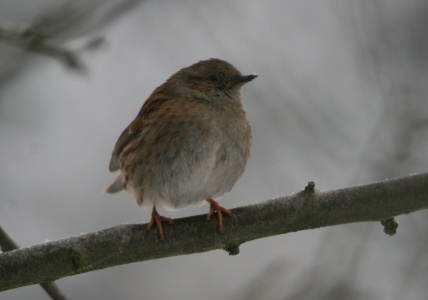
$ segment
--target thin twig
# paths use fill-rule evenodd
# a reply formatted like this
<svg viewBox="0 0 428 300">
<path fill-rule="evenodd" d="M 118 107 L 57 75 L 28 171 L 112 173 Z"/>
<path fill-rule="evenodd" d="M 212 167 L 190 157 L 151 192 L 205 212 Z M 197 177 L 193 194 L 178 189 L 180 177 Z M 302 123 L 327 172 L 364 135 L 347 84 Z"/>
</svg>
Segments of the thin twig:
<svg viewBox="0 0 428 300">
<path fill-rule="evenodd" d="M 34 32 L 28 29 L 24 31 L 15 30 L 8 28 L 0 28 L 0 42 L 2 42 L 20 49 L 53 58 L 59 61 L 68 68 L 74 70 L 84 73 L 86 72 L 86 67 L 79 57 L 77 51 L 73 51 L 49 44 L 46 37 L 41 33 Z"/>
</svg>

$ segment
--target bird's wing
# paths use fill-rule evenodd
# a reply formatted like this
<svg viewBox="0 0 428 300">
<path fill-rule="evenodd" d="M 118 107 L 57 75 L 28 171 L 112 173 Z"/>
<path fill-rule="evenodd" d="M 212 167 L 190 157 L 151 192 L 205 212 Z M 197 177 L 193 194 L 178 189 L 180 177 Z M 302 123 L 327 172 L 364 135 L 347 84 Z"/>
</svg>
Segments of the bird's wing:
<svg viewBox="0 0 428 300">
<path fill-rule="evenodd" d="M 137 116 L 133 121 L 122 133 L 116 143 L 114 148 L 109 166 L 109 170 L 112 172 L 119 170 L 120 166 L 120 163 L 119 159 L 121 154 L 125 147 L 131 143 L 134 140 L 139 137 L 143 130 L 144 125 L 147 120 L 151 118 L 156 116 L 157 111 L 159 110 L 161 106 L 170 101 L 173 100 L 172 98 L 159 96 L 160 93 L 162 96 L 162 86 L 155 90 L 155 91 L 149 99 L 145 102 Z"/>
<path fill-rule="evenodd" d="M 120 165 L 119 160 L 120 155 L 124 148 L 136 138 L 138 137 L 141 132 L 141 128 L 134 126 L 134 122 L 133 122 L 123 131 L 115 145 L 114 150 L 113 150 L 109 166 L 110 173 L 119 170 Z"/>
</svg>

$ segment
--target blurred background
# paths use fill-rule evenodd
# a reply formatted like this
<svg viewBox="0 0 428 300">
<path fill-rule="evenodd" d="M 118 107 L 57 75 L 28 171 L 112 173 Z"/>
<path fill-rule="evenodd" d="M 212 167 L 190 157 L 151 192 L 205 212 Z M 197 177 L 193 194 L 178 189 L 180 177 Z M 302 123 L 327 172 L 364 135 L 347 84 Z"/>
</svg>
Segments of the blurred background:
<svg viewBox="0 0 428 300">
<path fill-rule="evenodd" d="M 199 60 L 215 57 L 229 61 L 243 73 L 256 73 L 260 76 L 244 89 L 245 106 L 253 127 L 253 147 L 247 170 L 233 190 L 220 201 L 223 206 L 232 208 L 298 192 L 312 179 L 319 190 L 329 190 L 427 171 L 428 129 L 428 2 L 423 0 L 335 1 L 331 0 L 269 1 L 242 0 L 238 1 L 70 0 L 0 0 L 0 225 L 21 247 L 109 228 L 119 224 L 149 222 L 151 212 L 138 209 L 128 193 L 105 197 L 101 191 L 117 176 L 108 172 L 110 155 L 118 136 L 134 117 L 149 94 L 171 74 Z M 244 244 L 239 255 L 231 257 L 221 250 L 195 255 L 174 257 L 115 267 L 58 280 L 57 284 L 69 299 L 379 299 L 427 299 L 428 289 L 428 219 L 426 210 L 397 218 L 400 223 L 397 236 L 386 236 L 379 222 L 344 225 L 271 237 Z M 49 299 L 44 291 L 37 285 L 0 293 L 0 299 Z M 206 213 L 208 205 L 164 214 L 174 218 Z M 30 45 L 28 52 L 21 45 Z"/>
</svg>

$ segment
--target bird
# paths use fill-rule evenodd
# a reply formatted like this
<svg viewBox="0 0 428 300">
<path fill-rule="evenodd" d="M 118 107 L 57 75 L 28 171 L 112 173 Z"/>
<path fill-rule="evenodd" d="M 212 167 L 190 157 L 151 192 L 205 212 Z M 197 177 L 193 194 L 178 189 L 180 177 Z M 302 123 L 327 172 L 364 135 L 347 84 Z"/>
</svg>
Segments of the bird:
<svg viewBox="0 0 428 300">
<path fill-rule="evenodd" d="M 219 232 L 223 229 L 223 213 L 233 217 L 231 211 L 219 205 L 216 200 L 231 190 L 244 171 L 249 157 L 252 137 L 251 128 L 242 100 L 242 86 L 256 78 L 256 74 L 244 75 L 228 62 L 217 57 L 197 62 L 174 73 L 147 98 L 134 120 L 128 125 L 119 137 L 113 149 L 109 166 L 110 173 L 120 170 L 119 176 L 105 189 L 105 193 L 112 194 L 125 190 L 131 193 L 138 206 L 152 209 L 151 218 L 147 231 L 156 225 L 161 240 L 165 240 L 162 222 L 174 223 L 172 219 L 159 214 L 156 208 L 161 207 L 167 210 L 178 209 L 207 202 L 211 205 L 206 220 L 217 212 Z"/>
</svg>

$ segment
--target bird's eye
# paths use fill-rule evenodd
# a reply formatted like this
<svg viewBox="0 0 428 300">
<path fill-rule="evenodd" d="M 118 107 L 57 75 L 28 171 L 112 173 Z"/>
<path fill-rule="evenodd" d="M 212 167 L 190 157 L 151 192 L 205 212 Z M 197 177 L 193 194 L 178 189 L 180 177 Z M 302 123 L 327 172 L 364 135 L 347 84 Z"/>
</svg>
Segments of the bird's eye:
<svg viewBox="0 0 428 300">
<path fill-rule="evenodd" d="M 212 76 L 211 74 L 208 78 L 208 80 L 213 83 L 218 83 L 219 81 L 219 79 L 217 75 L 212 74 Z"/>
</svg>

